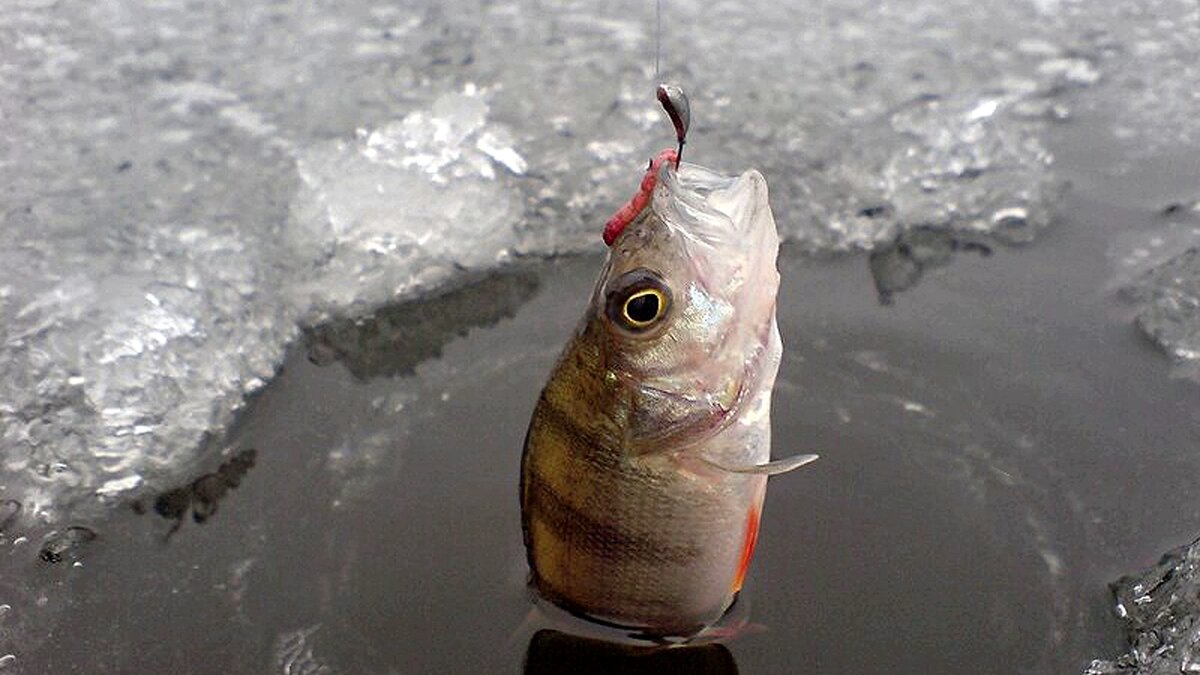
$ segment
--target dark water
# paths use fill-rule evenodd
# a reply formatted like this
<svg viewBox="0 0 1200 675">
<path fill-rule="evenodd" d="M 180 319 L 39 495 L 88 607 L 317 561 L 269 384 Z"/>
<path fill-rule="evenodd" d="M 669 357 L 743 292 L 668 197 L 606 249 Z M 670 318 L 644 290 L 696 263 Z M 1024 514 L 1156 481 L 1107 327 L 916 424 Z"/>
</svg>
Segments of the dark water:
<svg viewBox="0 0 1200 675">
<path fill-rule="evenodd" d="M 1169 377 L 1167 360 L 1136 332 L 1110 291 L 1112 240 L 1161 225 L 1157 207 L 1181 191 L 1176 164 L 1142 166 L 1138 191 L 1113 174 L 1093 169 L 1106 160 L 1078 141 L 1063 166 L 1075 183 L 1062 204 L 1059 223 L 1028 248 L 991 250 L 986 242 L 918 234 L 886 256 L 817 259 L 783 248 L 779 320 L 786 351 L 774 402 L 775 455 L 818 451 L 823 459 L 803 471 L 772 479 L 757 558 L 739 608 L 755 627 L 727 645 L 646 655 L 553 633 L 530 611 L 516 493 L 520 445 L 536 395 L 585 302 L 601 259 L 588 257 L 519 265 L 431 299 L 314 331 L 186 486 L 123 507 L 91 536 L 62 544 L 59 561 L 26 564 L 36 616 L 0 615 L 0 621 L 26 626 L 13 672 L 536 673 L 572 672 L 855 673 L 1077 673 L 1092 657 L 1116 655 L 1123 648 L 1105 584 L 1196 535 L 1200 527 L 1199 386 Z"/>
</svg>

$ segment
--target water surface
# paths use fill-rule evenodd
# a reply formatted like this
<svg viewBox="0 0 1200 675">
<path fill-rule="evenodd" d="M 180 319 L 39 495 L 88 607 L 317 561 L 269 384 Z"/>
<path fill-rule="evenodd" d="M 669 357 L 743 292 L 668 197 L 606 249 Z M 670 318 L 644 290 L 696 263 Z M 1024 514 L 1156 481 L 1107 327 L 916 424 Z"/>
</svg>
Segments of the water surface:
<svg viewBox="0 0 1200 675">
<path fill-rule="evenodd" d="M 819 463 L 771 481 L 757 558 L 741 603 L 755 629 L 713 653 L 675 656 L 742 672 L 1076 673 L 1092 658 L 1122 650 L 1105 584 L 1194 535 L 1200 494 L 1195 480 L 1200 391 L 1193 382 L 1168 378 L 1166 360 L 1129 323 L 1125 310 L 1104 289 L 1114 273 L 1106 248 L 1114 236 L 1161 227 L 1160 216 L 1146 206 L 1117 207 L 1099 191 L 1076 189 L 1065 199 L 1059 224 L 1033 247 L 993 249 L 936 238 L 891 253 L 908 271 L 901 281 L 873 277 L 867 256 L 814 258 L 783 247 L 779 320 L 786 347 L 774 404 L 775 455 L 819 451 Z M 30 638 L 15 665 L 31 672 L 288 672 L 375 673 L 520 672 L 530 650 L 529 672 L 591 653 L 589 644 L 549 639 L 530 614 L 516 490 L 520 445 L 538 390 L 585 303 L 601 258 L 584 256 L 516 265 L 426 300 L 316 329 L 292 353 L 280 373 L 197 470 L 200 480 L 121 508 L 60 562 L 23 565 L 47 600 L 27 615 L 0 618 L 54 628 L 43 639 Z M 896 291 L 883 304 L 880 287 Z"/>
</svg>

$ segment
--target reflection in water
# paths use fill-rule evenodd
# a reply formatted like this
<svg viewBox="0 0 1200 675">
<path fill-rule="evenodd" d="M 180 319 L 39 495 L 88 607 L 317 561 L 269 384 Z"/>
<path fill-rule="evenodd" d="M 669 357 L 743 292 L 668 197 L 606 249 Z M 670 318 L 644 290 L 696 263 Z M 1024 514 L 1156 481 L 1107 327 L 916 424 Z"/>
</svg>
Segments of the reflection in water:
<svg viewBox="0 0 1200 675">
<path fill-rule="evenodd" d="M 538 288 L 538 277 L 533 271 L 518 269 L 494 274 L 481 281 L 433 297 L 383 308 L 368 317 L 334 321 L 311 329 L 309 336 L 309 360 L 321 366 L 340 360 L 355 377 L 365 380 L 373 377 L 411 374 L 416 366 L 427 359 L 440 356 L 442 347 L 453 339 L 465 335 L 470 328 L 490 326 L 514 314 L 518 308 L 530 299 Z"/>
<path fill-rule="evenodd" d="M 907 290 L 916 285 L 926 271 L 948 265 L 954 254 L 961 251 L 973 251 L 985 256 L 992 254 L 991 247 L 983 241 L 968 239 L 969 235 L 928 228 L 916 228 L 897 237 L 890 245 L 871 254 L 868 264 L 877 290 L 880 303 L 886 305 L 891 304 L 895 293 Z"/>
<path fill-rule="evenodd" d="M 14 499 L 7 499 L 0 501 L 0 534 L 6 533 L 11 526 L 15 523 L 22 510 L 22 506 L 20 502 Z"/>
<path fill-rule="evenodd" d="M 73 555 L 81 546 L 96 539 L 97 535 L 94 530 L 81 526 L 72 526 L 51 534 L 40 549 L 39 554 L 40 559 L 49 563 L 59 563 L 69 554 Z"/>
<path fill-rule="evenodd" d="M 191 511 L 194 522 L 201 524 L 216 513 L 219 501 L 224 498 L 228 491 L 237 488 L 245 474 L 254 466 L 257 454 L 254 448 L 244 450 L 225 462 L 214 472 L 206 474 L 187 485 L 160 493 L 154 500 L 153 509 L 160 517 L 176 521 L 166 535 L 167 539 L 180 529 L 187 514 Z M 145 513 L 145 506 L 140 502 L 136 502 L 133 509 L 138 513 Z"/>
<path fill-rule="evenodd" d="M 534 634 L 527 650 L 523 673 L 527 675 L 568 675 L 613 674 L 632 675 L 670 673 L 716 675 L 737 675 L 738 669 L 732 654 L 725 646 L 718 644 L 661 648 L 649 648 L 618 644 L 597 639 L 573 636 L 555 630 L 543 629 Z"/>
</svg>

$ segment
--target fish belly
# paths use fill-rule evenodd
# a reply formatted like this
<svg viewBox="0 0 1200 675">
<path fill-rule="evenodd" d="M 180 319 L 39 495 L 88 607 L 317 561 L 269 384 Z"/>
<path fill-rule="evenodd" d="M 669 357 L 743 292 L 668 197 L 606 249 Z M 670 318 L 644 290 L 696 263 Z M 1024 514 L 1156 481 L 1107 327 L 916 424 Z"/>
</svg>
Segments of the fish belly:
<svg viewBox="0 0 1200 675">
<path fill-rule="evenodd" d="M 741 584 L 753 545 L 766 487 L 766 477 L 689 471 L 668 453 L 633 457 L 610 451 L 553 413 L 547 414 L 538 407 L 527 441 L 523 471 L 522 503 L 527 547 L 535 586 L 544 597 L 569 610 L 596 620 L 664 635 L 688 635 L 716 621 L 731 604 Z"/>
</svg>

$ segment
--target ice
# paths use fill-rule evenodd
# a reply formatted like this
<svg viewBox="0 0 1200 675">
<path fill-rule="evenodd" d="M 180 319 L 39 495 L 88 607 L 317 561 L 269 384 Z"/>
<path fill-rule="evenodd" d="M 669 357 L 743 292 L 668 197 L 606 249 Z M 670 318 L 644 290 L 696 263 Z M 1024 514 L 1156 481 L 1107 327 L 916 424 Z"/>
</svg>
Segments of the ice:
<svg viewBox="0 0 1200 675">
<path fill-rule="evenodd" d="M 246 398 L 267 383 L 301 329 L 423 294 L 518 258 L 597 249 L 600 225 L 633 192 L 647 157 L 672 141 L 669 125 L 654 103 L 654 7 L 650 2 L 480 3 L 285 3 L 26 0 L 6 6 L 0 37 L 0 497 L 21 503 L 20 519 L 47 527 L 184 478 L 219 440 Z M 814 250 L 882 249 L 909 232 L 946 232 L 949 241 L 1027 242 L 1050 223 L 1059 186 L 1045 138 L 1053 125 L 1069 123 L 1076 107 L 1108 114 L 1114 129 L 1145 147 L 1197 136 L 1197 8 L 1189 0 L 874 3 L 864 0 L 695 4 L 663 0 L 662 76 L 687 86 L 694 115 L 687 156 L 724 173 L 757 167 L 768 179 L 783 236 Z"/>
<path fill-rule="evenodd" d="M 43 545 L 38 556 L 47 563 L 58 563 L 63 561 L 64 557 L 80 547 L 96 538 L 96 533 L 86 527 L 72 526 L 61 532 L 53 532 Z"/>
<path fill-rule="evenodd" d="M 1138 328 L 1157 346 L 1171 357 L 1179 374 L 1200 379 L 1200 248 L 1189 248 L 1183 252 L 1153 267 L 1122 289 L 1122 294 L 1139 305 L 1136 321 Z"/>
<path fill-rule="evenodd" d="M 281 675 L 333 675 L 334 670 L 320 661 L 314 654 L 313 637 L 320 629 L 320 624 L 312 627 L 298 630 L 281 635 L 276 640 L 273 651 L 276 670 Z"/>
<path fill-rule="evenodd" d="M 1121 578 L 1112 585 L 1117 614 L 1125 621 L 1129 642 L 1129 651 L 1115 660 L 1096 660 L 1085 670 L 1085 675 L 1160 675 L 1195 672 L 1200 668 L 1200 592 L 1200 540 L 1166 553 L 1155 566 L 1141 573 Z"/>
<path fill-rule="evenodd" d="M 1194 146 L 1200 139 L 1200 122 L 1195 113 L 1200 103 L 1200 60 L 1197 46 L 1200 42 L 1200 5 L 1169 0 L 1149 0 L 1144 2 L 1085 3 L 1081 2 L 1064 2 L 1064 11 L 1086 23 L 1089 31 L 1085 34 L 1100 69 L 1095 75 L 1079 70 L 1078 76 L 1110 80 L 1104 92 L 1081 101 L 1085 110 L 1107 120 L 1109 128 L 1125 141 L 1123 150 L 1130 161 L 1183 146 Z"/>
<path fill-rule="evenodd" d="M 293 230 L 285 238 L 311 246 L 311 259 L 322 259 L 314 274 L 294 285 L 297 306 L 310 308 L 318 318 L 366 310 L 388 300 L 431 289 L 468 270 L 494 267 L 508 257 L 522 212 L 520 193 L 498 175 L 497 164 L 510 181 L 524 161 L 513 149 L 499 142 L 510 134 L 503 126 L 485 128 L 488 106 L 470 86 L 463 92 L 439 96 L 429 111 L 421 110 L 369 133 L 363 131 L 357 141 L 332 140 L 300 153 L 296 165 L 305 186 L 293 203 Z"/>
</svg>

